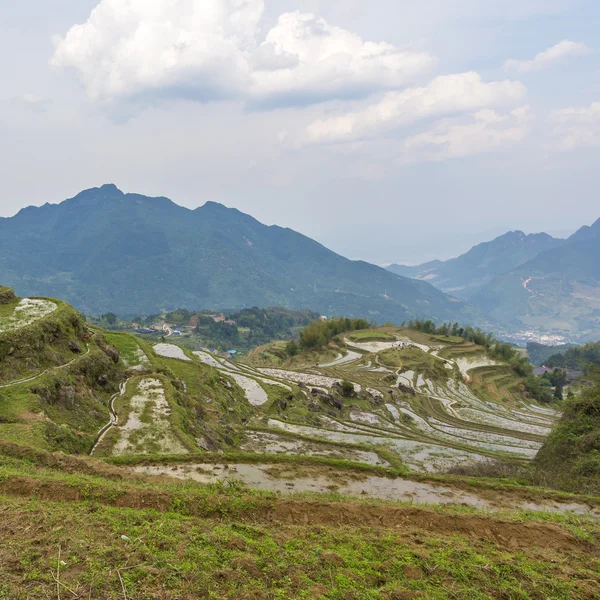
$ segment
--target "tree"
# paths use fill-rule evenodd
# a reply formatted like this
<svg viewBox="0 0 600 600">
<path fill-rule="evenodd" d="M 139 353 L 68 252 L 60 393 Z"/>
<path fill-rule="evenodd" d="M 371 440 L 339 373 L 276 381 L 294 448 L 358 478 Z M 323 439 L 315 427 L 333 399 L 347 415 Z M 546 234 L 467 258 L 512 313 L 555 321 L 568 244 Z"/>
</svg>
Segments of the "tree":
<svg viewBox="0 0 600 600">
<path fill-rule="evenodd" d="M 347 380 L 343 380 L 342 385 L 342 395 L 347 398 L 348 398 L 353 396 L 355 392 L 354 385 L 353 383 Z"/>
<path fill-rule="evenodd" d="M 296 356 L 299 352 L 299 347 L 297 342 L 293 340 L 292 340 L 286 344 L 286 350 L 289 356 Z"/>
<path fill-rule="evenodd" d="M 111 312 L 107 312 L 109 313 L 106 313 L 101 316 L 101 320 L 105 321 L 109 326 L 114 326 L 118 323 L 118 319 L 117 315 Z"/>
<path fill-rule="evenodd" d="M 554 394 L 554 399 L 562 401 L 563 399 L 563 390 L 561 386 L 556 386 Z"/>
</svg>

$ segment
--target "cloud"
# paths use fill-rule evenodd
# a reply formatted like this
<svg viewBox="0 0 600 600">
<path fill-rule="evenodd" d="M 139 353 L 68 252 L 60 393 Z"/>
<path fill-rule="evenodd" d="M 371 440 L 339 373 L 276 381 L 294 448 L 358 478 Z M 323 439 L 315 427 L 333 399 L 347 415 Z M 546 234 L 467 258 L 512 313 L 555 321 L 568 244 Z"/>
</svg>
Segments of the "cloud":
<svg viewBox="0 0 600 600">
<path fill-rule="evenodd" d="M 593 53 L 593 50 L 589 48 L 586 44 L 564 40 L 554 46 L 544 51 L 537 54 L 533 60 L 519 60 L 511 59 L 506 61 L 504 66 L 506 70 L 515 70 L 522 73 L 542 70 L 557 62 L 573 56 L 580 56 Z"/>
<path fill-rule="evenodd" d="M 448 120 L 439 123 L 429 131 L 412 136 L 404 140 L 404 152 L 400 161 L 404 163 L 424 162 L 463 157 L 497 151 L 507 146 L 511 146 L 523 140 L 529 132 L 529 106 L 523 106 L 511 111 L 507 114 L 501 114 L 491 109 L 486 109 L 476 112 L 467 123 Z"/>
<path fill-rule="evenodd" d="M 572 107 L 554 111 L 550 114 L 550 121 L 553 126 L 551 133 L 553 137 L 556 141 L 555 145 L 558 149 L 567 151 L 587 147 L 600 146 L 600 102 L 594 102 L 588 107 Z"/>
<path fill-rule="evenodd" d="M 355 33 L 331 25 L 324 19 L 312 13 L 291 12 L 282 14 L 275 25 L 262 40 L 257 40 L 259 27 L 265 8 L 263 0 L 174 0 L 158 2 L 143 0 L 102 0 L 94 9 L 85 23 L 73 26 L 64 37 L 57 39 L 55 52 L 51 62 L 55 67 L 74 70 L 93 102 L 111 104 L 124 100 L 150 102 L 163 97 L 187 98 L 202 101 L 237 98 L 259 105 L 279 104 L 300 105 L 347 97 L 361 97 L 374 92 L 404 85 L 433 66 L 435 60 L 426 53 L 405 52 L 390 44 L 364 41 Z"/>
<path fill-rule="evenodd" d="M 252 94 L 257 98 L 289 99 L 293 102 L 311 103 L 336 98 L 361 97 L 382 89 L 393 89 L 407 84 L 417 76 L 433 67 L 435 60 L 426 53 L 403 52 L 391 44 L 366 42 L 358 35 L 342 28 L 330 25 L 325 19 L 310 13 L 290 12 L 280 16 L 276 25 L 267 33 L 266 38 L 254 54 L 263 53 L 267 47 L 272 57 L 281 57 L 283 64 L 276 63 L 277 68 L 270 68 L 271 62 L 265 67 L 259 64 L 253 74 L 253 85 Z"/>
<path fill-rule="evenodd" d="M 457 113 L 466 113 L 492 106 L 512 104 L 522 99 L 526 94 L 526 87 L 518 81 L 483 82 L 480 75 L 475 72 L 457 74 L 437 77 L 425 87 L 407 89 L 401 92 L 389 92 L 378 102 L 362 110 L 327 119 L 315 121 L 307 128 L 306 137 L 307 142 L 336 142 L 351 141 L 367 138 L 429 118 L 438 118 Z"/>
<path fill-rule="evenodd" d="M 108 102 L 124 98 L 134 99 L 146 94 L 192 97 L 204 100 L 236 96 L 248 85 L 250 78 L 247 47 L 253 47 L 258 25 L 264 9 L 263 0 L 174 0 L 167 2 L 140 0 L 102 0 L 92 11 L 86 23 L 73 26 L 64 37 L 57 40 L 52 65 L 75 70 L 92 101 Z"/>
</svg>

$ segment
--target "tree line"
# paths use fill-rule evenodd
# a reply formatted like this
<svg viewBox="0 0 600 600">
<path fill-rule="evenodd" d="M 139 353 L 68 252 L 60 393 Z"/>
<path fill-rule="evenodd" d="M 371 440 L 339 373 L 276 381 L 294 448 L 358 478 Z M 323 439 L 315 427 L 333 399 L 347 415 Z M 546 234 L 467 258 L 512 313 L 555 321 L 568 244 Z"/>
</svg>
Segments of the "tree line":
<svg viewBox="0 0 600 600">
<path fill-rule="evenodd" d="M 522 355 L 518 349 L 509 344 L 497 340 L 492 333 L 487 333 L 478 328 L 474 328 L 470 326 L 463 327 L 456 323 L 444 323 L 438 326 L 431 320 L 417 320 L 406 323 L 407 328 L 414 329 L 432 335 L 457 337 L 483 347 L 490 358 L 507 363 L 518 376 L 523 378 L 523 385 L 529 396 L 542 403 L 549 403 L 556 399 L 562 399 L 562 387 L 557 386 L 553 393 L 549 378 L 542 380 L 534 375 L 533 368 L 527 357 Z"/>
<path fill-rule="evenodd" d="M 359 319 L 339 318 L 339 319 L 313 321 L 308 325 L 300 333 L 298 341 L 292 340 L 288 343 L 286 348 L 289 355 L 293 356 L 297 354 L 302 350 L 307 350 L 321 348 L 327 345 L 336 337 L 347 332 L 370 328 L 373 325 L 364 319 Z"/>
</svg>

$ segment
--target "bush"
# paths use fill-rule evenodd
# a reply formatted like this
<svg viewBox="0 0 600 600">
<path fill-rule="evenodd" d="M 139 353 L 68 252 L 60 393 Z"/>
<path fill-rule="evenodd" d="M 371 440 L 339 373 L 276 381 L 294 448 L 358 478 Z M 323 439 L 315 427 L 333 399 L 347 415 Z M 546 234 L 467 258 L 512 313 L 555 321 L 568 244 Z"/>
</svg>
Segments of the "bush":
<svg viewBox="0 0 600 600">
<path fill-rule="evenodd" d="M 342 395 L 347 398 L 349 398 L 353 396 L 355 392 L 354 385 L 353 383 L 345 379 L 342 383 Z"/>
<path fill-rule="evenodd" d="M 288 342 L 286 346 L 286 351 L 288 355 L 292 357 L 297 355 L 299 352 L 299 347 L 297 342 L 293 340 L 289 342 Z"/>
<path fill-rule="evenodd" d="M 17 298 L 14 292 L 10 287 L 0 286 L 0 305 L 5 304 L 9 304 L 16 301 Z"/>
</svg>

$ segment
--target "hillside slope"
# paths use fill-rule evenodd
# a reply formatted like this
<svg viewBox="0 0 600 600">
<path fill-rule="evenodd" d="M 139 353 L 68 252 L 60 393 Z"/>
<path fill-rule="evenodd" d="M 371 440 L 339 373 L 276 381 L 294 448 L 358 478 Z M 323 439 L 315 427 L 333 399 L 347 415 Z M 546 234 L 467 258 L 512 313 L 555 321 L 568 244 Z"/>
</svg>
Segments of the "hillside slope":
<svg viewBox="0 0 600 600">
<path fill-rule="evenodd" d="M 600 380 L 597 380 L 595 386 L 585 389 L 580 396 L 569 401 L 561 419 L 538 454 L 536 462 L 551 473 L 550 481 L 566 489 L 576 489 L 595 494 L 600 493 Z"/>
<path fill-rule="evenodd" d="M 246 214 L 211 202 L 193 211 L 179 206 L 165 198 L 150 198 L 134 194 L 124 194 L 111 184 L 86 191 L 60 204 L 26 208 L 12 218 L 0 220 L 0 279 L 13 286 L 20 294 L 63 297 L 81 310 L 95 313 L 109 310 L 125 314 L 180 308 L 235 308 L 276 305 L 296 309 L 310 308 L 325 314 L 340 314 L 400 322 L 415 315 L 470 321 L 465 305 L 445 295 L 426 283 L 402 278 L 369 263 L 347 260 L 301 234 L 275 226 L 267 227 Z"/>
<path fill-rule="evenodd" d="M 470 298 L 484 313 L 497 322 L 508 324 L 518 327 L 539 328 L 563 335 L 572 341 L 588 341 L 600 336 L 600 264 L 598 260 L 600 253 L 600 219 L 591 227 L 582 228 L 561 246 L 541 253 L 533 259 L 515 269 L 496 278 Z"/>
<path fill-rule="evenodd" d="M 465 299 L 469 298 L 491 280 L 534 258 L 541 252 L 560 246 L 565 240 L 556 239 L 544 233 L 526 235 L 520 231 L 512 231 L 489 242 L 480 244 L 457 258 L 445 261 L 433 261 L 412 268 L 401 265 L 391 265 L 387 269 L 399 275 L 427 281 L 439 289 Z"/>
<path fill-rule="evenodd" d="M 62 301 L 51 299 L 20 299 L 0 289 L 0 296 L 5 298 L 4 304 L 0 299 L 0 439 L 12 440 L 47 449 L 77 453 L 89 451 L 100 428 L 107 422 L 109 414 L 107 406 L 109 397 L 117 391 L 123 378 L 123 372 L 118 351 L 109 343 L 101 332 L 88 327 L 79 313 Z"/>
<path fill-rule="evenodd" d="M 528 396 L 516 371 L 486 355 L 485 348 L 460 338 L 391 327 L 348 331 L 325 346 L 284 358 L 285 341 L 254 351 L 254 362 L 229 361 L 204 351 L 191 351 L 165 342 L 152 345 L 137 337 L 90 328 L 68 304 L 48 298 L 18 299 L 8 288 L 0 288 L 0 477 L 0 562 L 3 567 L 1 598 L 159 598 L 167 600 L 213 597 L 238 599 L 295 598 L 497 598 L 499 589 L 506 598 L 594 598 L 600 583 L 598 570 L 600 499 L 528 486 L 523 477 L 558 416 L 555 406 L 541 406 Z M 519 481 L 456 476 L 447 470 L 498 463 L 522 475 Z"/>
</svg>

